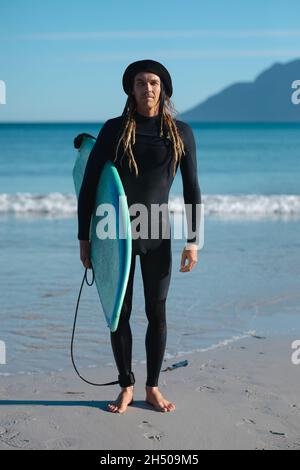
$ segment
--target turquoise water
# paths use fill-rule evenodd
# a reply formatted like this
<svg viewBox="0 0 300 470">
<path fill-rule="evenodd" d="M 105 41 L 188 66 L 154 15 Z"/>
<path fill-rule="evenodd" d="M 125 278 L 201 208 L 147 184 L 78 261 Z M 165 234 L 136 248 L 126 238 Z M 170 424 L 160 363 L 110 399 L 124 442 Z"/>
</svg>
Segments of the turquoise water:
<svg viewBox="0 0 300 470">
<path fill-rule="evenodd" d="M 199 179 L 205 206 L 205 243 L 197 265 L 191 273 L 179 273 L 179 266 L 183 241 L 173 240 L 173 271 L 167 306 L 168 328 L 166 359 L 179 354 L 183 357 L 193 350 L 204 349 L 242 335 L 254 333 L 261 335 L 293 334 L 299 338 L 300 212 L 299 195 L 300 125 L 212 125 L 193 126 L 197 145 Z M 0 340 L 6 343 L 7 365 L 0 365 L 0 374 L 40 372 L 70 367 L 69 348 L 74 311 L 83 271 L 79 258 L 74 192 L 71 174 L 75 156 L 71 141 L 78 132 L 97 134 L 99 126 L 84 124 L 48 125 L 0 125 L 0 268 L 1 312 Z M 94 286 L 84 290 L 79 316 L 76 355 L 79 365 L 114 364 L 107 328 Z M 144 341 L 146 322 L 140 267 L 137 263 L 131 325 L 134 336 L 134 360 L 145 361 Z M 181 179 L 178 173 L 170 196 L 176 207 L 176 198 L 182 195 Z"/>
<path fill-rule="evenodd" d="M 201 188 L 205 194 L 300 194 L 299 174 L 300 170 L 300 124 L 199 124 L 193 126 L 197 149 L 198 166 Z M 74 160 L 73 139 L 79 132 L 87 132 L 97 136 L 101 125 L 94 124 L 30 124 L 24 125 L 0 124 L 0 183 L 1 193 L 29 192 L 34 194 L 56 192 L 73 193 L 73 183 L 70 176 Z M 180 192 L 180 178 L 178 174 L 171 189 L 174 194 Z"/>
</svg>

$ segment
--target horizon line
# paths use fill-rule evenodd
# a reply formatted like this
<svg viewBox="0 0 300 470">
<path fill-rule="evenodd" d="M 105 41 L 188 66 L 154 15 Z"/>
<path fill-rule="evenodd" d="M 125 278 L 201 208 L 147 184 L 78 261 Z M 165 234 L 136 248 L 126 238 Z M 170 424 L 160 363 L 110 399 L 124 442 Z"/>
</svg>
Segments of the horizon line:
<svg viewBox="0 0 300 470">
<path fill-rule="evenodd" d="M 185 120 L 188 122 L 198 124 L 257 124 L 300 124 L 300 118 L 299 121 L 275 121 L 265 120 L 261 121 L 256 120 L 238 121 L 215 121 L 193 120 Z M 27 124 L 101 124 L 106 122 L 109 118 L 108 119 L 96 121 L 73 121 L 69 120 L 61 121 L 0 121 L 0 125 L 2 124 L 6 125 L 7 124 L 18 124 L 22 125 Z"/>
</svg>

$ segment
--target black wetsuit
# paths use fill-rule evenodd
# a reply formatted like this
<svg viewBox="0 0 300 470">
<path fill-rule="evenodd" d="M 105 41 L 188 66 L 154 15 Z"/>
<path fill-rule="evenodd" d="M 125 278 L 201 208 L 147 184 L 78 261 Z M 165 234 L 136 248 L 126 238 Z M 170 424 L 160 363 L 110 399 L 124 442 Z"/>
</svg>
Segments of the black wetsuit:
<svg viewBox="0 0 300 470">
<path fill-rule="evenodd" d="M 144 289 L 146 315 L 149 321 L 146 336 L 147 370 L 147 386 L 157 386 L 166 344 L 166 315 L 165 306 L 170 282 L 172 265 L 171 238 L 163 238 L 161 231 L 159 238 L 151 239 L 151 223 L 149 218 L 149 229 L 147 238 L 138 238 L 132 241 L 132 256 L 130 273 L 117 331 L 111 334 L 112 347 L 119 373 L 120 385 L 125 386 L 133 383 L 131 367 L 132 351 L 132 336 L 129 322 L 132 306 L 133 284 L 136 256 L 140 254 L 140 260 Z M 169 193 L 174 178 L 173 168 L 172 141 L 159 135 L 160 116 L 147 117 L 136 112 L 136 140 L 132 150 L 140 174 L 137 178 L 133 166 L 130 172 L 127 154 L 121 159 L 123 145 L 119 147 L 118 160 L 114 162 L 123 184 L 129 208 L 134 203 L 141 203 L 150 208 L 151 204 L 168 203 Z M 91 215 L 94 207 L 95 194 L 100 174 L 107 159 L 114 161 L 116 146 L 121 134 L 123 116 L 106 121 L 101 129 L 88 160 L 78 200 L 78 240 L 88 240 Z M 185 152 L 181 158 L 180 168 L 182 176 L 184 204 L 192 204 L 193 216 L 188 223 L 188 235 L 195 233 L 199 234 L 199 225 L 196 219 L 196 205 L 201 203 L 201 196 L 197 173 L 196 148 L 191 126 L 176 119 L 176 124 L 184 144 Z M 199 235 L 187 238 L 187 242 L 195 242 Z"/>
</svg>

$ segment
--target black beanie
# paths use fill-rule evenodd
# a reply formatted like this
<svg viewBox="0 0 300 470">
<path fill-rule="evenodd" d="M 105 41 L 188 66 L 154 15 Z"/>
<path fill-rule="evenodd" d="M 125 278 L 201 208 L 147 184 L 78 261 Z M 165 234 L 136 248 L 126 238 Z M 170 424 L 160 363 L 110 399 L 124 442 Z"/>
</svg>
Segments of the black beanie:
<svg viewBox="0 0 300 470">
<path fill-rule="evenodd" d="M 151 72 L 159 76 L 163 82 L 165 87 L 166 94 L 171 97 L 173 92 L 172 83 L 171 77 L 167 69 L 160 63 L 156 61 L 150 60 L 141 60 L 132 63 L 127 67 L 123 75 L 123 88 L 126 94 L 129 95 L 130 91 L 133 87 L 133 82 L 135 75 L 141 72 Z"/>
</svg>

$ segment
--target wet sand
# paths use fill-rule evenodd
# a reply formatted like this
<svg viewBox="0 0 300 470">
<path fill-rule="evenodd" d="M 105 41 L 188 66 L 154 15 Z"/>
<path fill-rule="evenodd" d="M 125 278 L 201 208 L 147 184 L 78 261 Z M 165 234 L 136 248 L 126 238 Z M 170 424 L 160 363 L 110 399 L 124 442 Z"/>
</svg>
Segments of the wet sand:
<svg viewBox="0 0 300 470">
<path fill-rule="evenodd" d="M 207 352 L 187 355 L 188 366 L 160 373 L 160 389 L 164 396 L 176 404 L 176 411 L 164 413 L 158 412 L 145 402 L 145 365 L 139 363 L 134 370 L 136 381 L 134 401 L 125 414 L 114 414 L 107 411 L 107 404 L 116 398 L 119 392 L 119 386 L 101 387 L 92 387 L 80 381 L 72 370 L 45 375 L 0 377 L 0 449 L 95 449 L 102 450 L 125 449 L 165 450 L 238 449 L 300 449 L 300 366 L 293 365 L 291 361 L 292 352 L 291 345 L 296 338 L 285 337 L 274 339 L 250 337 Z M 102 369 L 93 369 L 93 376 L 102 381 L 116 380 L 115 369 L 108 366 Z M 163 369 L 174 363 L 175 359 L 164 361 Z M 90 370 L 81 373 L 91 374 Z"/>
</svg>

